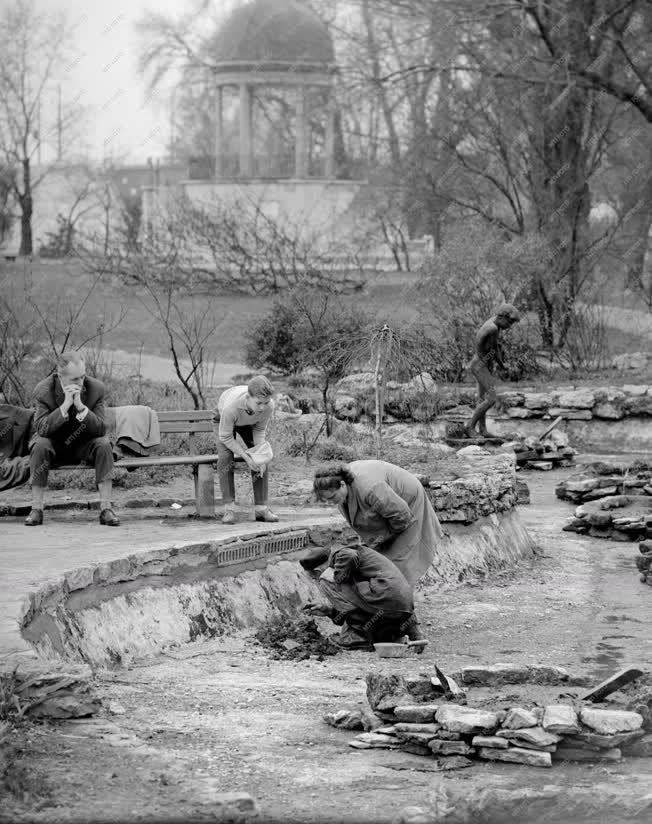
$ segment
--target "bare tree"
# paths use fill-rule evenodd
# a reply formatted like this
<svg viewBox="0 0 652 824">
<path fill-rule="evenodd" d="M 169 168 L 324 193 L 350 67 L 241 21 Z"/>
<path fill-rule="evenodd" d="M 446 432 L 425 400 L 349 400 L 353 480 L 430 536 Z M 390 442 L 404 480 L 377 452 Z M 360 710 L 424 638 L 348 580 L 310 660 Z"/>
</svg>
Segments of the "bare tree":
<svg viewBox="0 0 652 824">
<path fill-rule="evenodd" d="M 35 0 L 15 0 L 10 4 L 6 4 L 0 16 L 0 126 L 0 159 L 12 172 L 12 189 L 21 211 L 21 255 L 31 255 L 33 250 L 32 223 L 34 193 L 50 168 L 40 169 L 34 177 L 33 161 L 39 147 L 46 142 L 40 121 L 40 108 L 44 95 L 52 93 L 51 85 L 56 82 L 69 40 L 69 33 L 65 18 L 48 12 L 42 13 L 37 9 Z M 57 127 L 60 150 L 62 136 L 80 112 L 69 107 L 62 108 Z"/>
</svg>

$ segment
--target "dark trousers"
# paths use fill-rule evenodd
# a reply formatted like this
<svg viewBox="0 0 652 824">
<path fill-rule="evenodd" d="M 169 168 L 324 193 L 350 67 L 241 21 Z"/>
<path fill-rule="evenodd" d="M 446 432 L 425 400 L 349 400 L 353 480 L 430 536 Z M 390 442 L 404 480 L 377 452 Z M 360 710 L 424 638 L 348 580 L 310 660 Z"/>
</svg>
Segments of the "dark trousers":
<svg viewBox="0 0 652 824">
<path fill-rule="evenodd" d="M 359 599 L 352 595 L 350 585 L 343 585 L 320 579 L 318 584 L 321 591 L 338 614 L 333 619 L 335 623 L 348 625 L 352 630 L 372 643 L 393 642 L 408 633 L 410 628 L 415 621 L 414 613 L 406 611 L 402 612 L 367 611 L 363 609 L 355 602 Z"/>
<path fill-rule="evenodd" d="M 218 461 L 217 467 L 222 497 L 225 504 L 231 504 L 235 502 L 234 454 L 218 439 L 217 449 Z M 262 475 L 251 472 L 255 505 L 266 505 L 268 500 L 268 470 Z M 248 426 L 234 428 L 234 437 L 239 434 L 247 447 L 252 447 L 254 443 L 253 438 L 253 428 Z"/>
<path fill-rule="evenodd" d="M 97 484 L 111 479 L 114 463 L 111 445 L 108 439 L 104 437 L 83 441 L 76 441 L 68 445 L 62 442 L 43 437 L 37 437 L 32 445 L 30 453 L 30 473 L 32 486 L 41 487 L 47 487 L 48 473 L 51 466 L 81 463 L 94 466 Z"/>
</svg>

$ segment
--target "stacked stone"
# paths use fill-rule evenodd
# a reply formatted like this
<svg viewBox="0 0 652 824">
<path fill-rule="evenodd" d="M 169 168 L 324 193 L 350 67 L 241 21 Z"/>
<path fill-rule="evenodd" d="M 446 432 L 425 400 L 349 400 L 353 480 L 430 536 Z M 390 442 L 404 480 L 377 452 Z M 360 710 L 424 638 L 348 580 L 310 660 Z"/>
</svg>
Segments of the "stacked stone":
<svg viewBox="0 0 652 824">
<path fill-rule="evenodd" d="M 449 768 L 469 767 L 474 759 L 547 767 L 560 760 L 579 761 L 618 761 L 625 755 L 638 755 L 649 751 L 652 746 L 652 735 L 645 735 L 643 716 L 637 712 L 555 703 L 542 707 L 471 707 L 465 704 L 465 696 L 460 690 L 449 702 L 441 693 L 437 699 L 425 690 L 420 693 L 421 701 L 415 701 L 414 689 L 410 694 L 406 681 L 400 676 L 369 673 L 367 677 L 367 695 L 380 726 L 358 736 L 348 744 L 355 749 L 391 749 L 444 760 L 453 759 Z M 543 668 L 543 682 L 563 676 L 563 671 L 556 668 Z M 517 676 L 517 670 L 508 668 L 493 680 L 502 683 Z M 435 690 L 442 685 L 438 678 L 432 678 Z"/>
<path fill-rule="evenodd" d="M 641 582 L 652 585 L 652 540 L 648 539 L 639 543 L 639 554 L 636 558 L 636 566 L 641 574 L 640 577 Z"/>
<path fill-rule="evenodd" d="M 581 504 L 575 511 L 575 515 L 562 527 L 563 531 L 575 532 L 581 534 L 587 534 L 593 537 L 604 538 L 621 541 L 639 541 L 652 537 L 652 497 L 637 495 L 613 495 Z"/>
<path fill-rule="evenodd" d="M 453 480 L 440 480 L 436 472 L 431 476 L 422 476 L 421 480 L 441 521 L 471 523 L 482 517 L 508 510 L 514 507 L 517 500 L 516 475 L 513 457 L 508 454 L 498 454 L 490 455 L 480 448 L 477 453 L 468 453 L 460 457 L 455 466 L 457 478 Z"/>
<path fill-rule="evenodd" d="M 528 437 L 522 436 L 502 445 L 500 449 L 504 451 L 510 450 L 514 452 L 516 457 L 516 463 L 523 468 L 545 471 L 556 467 L 565 468 L 573 465 L 574 457 L 577 453 L 569 444 L 567 433 L 555 430 L 542 441 L 532 436 Z"/>
<path fill-rule="evenodd" d="M 620 420 L 626 417 L 652 416 L 652 388 L 645 385 L 625 385 L 621 388 L 613 387 L 590 389 L 586 388 L 571 390 L 557 389 L 550 392 L 506 392 L 499 395 L 500 407 L 508 417 L 516 419 L 528 419 L 533 418 L 552 419 L 559 416 L 571 420 Z"/>
<path fill-rule="evenodd" d="M 563 481 L 556 488 L 555 493 L 558 498 L 578 504 L 613 495 L 652 495 L 652 465 L 644 462 L 636 462 L 630 465 L 600 462 L 586 466 L 581 472 L 576 473 Z"/>
</svg>

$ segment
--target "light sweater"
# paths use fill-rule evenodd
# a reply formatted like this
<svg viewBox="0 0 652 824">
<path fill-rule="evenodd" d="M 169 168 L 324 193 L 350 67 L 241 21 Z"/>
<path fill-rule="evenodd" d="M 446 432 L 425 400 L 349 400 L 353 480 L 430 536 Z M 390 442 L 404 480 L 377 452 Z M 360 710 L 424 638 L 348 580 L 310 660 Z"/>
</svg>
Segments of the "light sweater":
<svg viewBox="0 0 652 824">
<path fill-rule="evenodd" d="M 246 405 L 248 390 L 247 385 L 232 387 L 224 391 L 218 400 L 217 410 L 219 417 L 218 438 L 234 455 L 241 456 L 247 451 L 237 441 L 235 437 L 235 427 L 251 426 L 253 431 L 253 441 L 255 446 L 265 441 L 266 427 L 274 409 L 274 401 L 270 402 L 269 406 L 259 412 L 249 412 Z"/>
</svg>

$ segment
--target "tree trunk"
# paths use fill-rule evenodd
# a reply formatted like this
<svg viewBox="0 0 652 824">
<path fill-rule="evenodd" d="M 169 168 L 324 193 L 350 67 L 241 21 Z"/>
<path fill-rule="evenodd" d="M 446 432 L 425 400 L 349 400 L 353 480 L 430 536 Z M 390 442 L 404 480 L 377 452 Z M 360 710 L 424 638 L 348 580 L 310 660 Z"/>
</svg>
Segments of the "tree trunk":
<svg viewBox="0 0 652 824">
<path fill-rule="evenodd" d="M 19 203 L 21 210 L 21 241 L 19 255 L 26 256 L 33 254 L 32 218 L 33 214 L 33 204 L 31 180 L 31 170 L 29 157 L 22 160 L 22 191 L 18 196 Z"/>
</svg>

